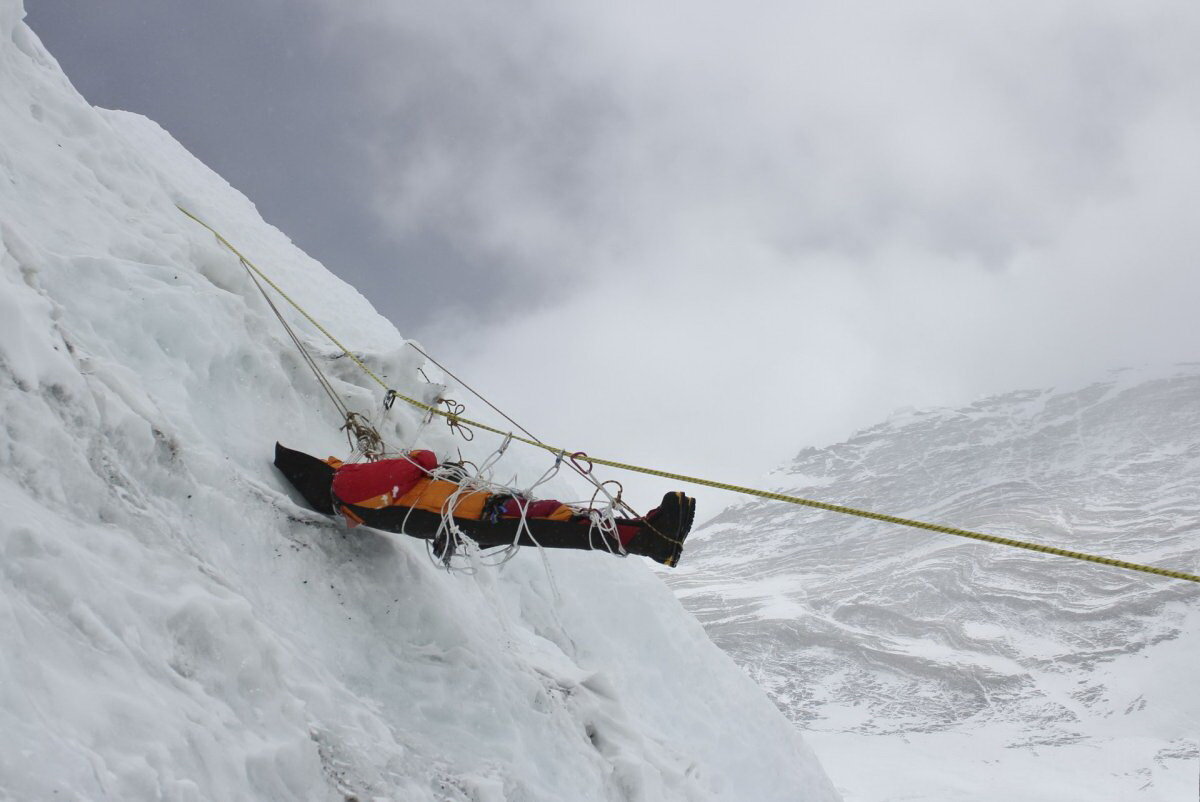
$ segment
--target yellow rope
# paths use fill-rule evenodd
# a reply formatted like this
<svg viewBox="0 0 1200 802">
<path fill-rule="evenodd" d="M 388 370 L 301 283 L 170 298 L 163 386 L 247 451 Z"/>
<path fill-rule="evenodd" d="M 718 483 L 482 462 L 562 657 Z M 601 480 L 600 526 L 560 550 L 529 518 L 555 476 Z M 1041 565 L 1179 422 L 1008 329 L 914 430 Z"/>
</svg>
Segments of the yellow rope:
<svg viewBox="0 0 1200 802">
<path fill-rule="evenodd" d="M 855 508 L 690 476 L 586 455 L 587 460 L 595 464 L 807 507 L 981 541 L 1166 577 L 1200 583 L 1200 575 L 1161 568 L 957 528 L 944 526 Z M 500 435 L 561 456 L 571 452 L 447 412 L 404 395 L 390 388 L 356 356 L 213 228 L 182 207 L 177 207 L 186 215 L 214 234 L 218 240 L 240 258 L 371 378 L 396 398 L 426 412 L 443 417 L 455 424 L 464 424 Z"/>
<path fill-rule="evenodd" d="M 273 281 L 218 232 L 210 226 L 183 207 L 176 204 L 177 208 L 185 215 L 211 232 L 221 244 L 226 247 L 236 255 L 261 278 L 323 334 L 360 368 L 377 383 L 386 390 L 391 389 L 355 355 L 338 340 Z"/>
</svg>

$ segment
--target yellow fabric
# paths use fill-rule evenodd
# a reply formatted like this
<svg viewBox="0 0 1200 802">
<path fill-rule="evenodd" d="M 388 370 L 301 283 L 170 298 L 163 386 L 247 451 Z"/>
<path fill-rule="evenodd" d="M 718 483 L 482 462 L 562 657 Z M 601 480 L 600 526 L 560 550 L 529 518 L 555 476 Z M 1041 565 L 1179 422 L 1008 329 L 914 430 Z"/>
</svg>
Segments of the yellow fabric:
<svg viewBox="0 0 1200 802">
<path fill-rule="evenodd" d="M 459 485 L 455 482 L 425 478 L 420 480 L 404 496 L 394 497 L 389 492 L 357 502 L 353 506 L 376 510 L 384 509 L 388 507 L 409 507 L 438 514 L 442 514 L 450 496 L 459 490 Z M 487 492 L 478 491 L 459 495 L 453 514 L 457 517 L 477 520 L 482 517 L 483 508 L 489 495 Z"/>
<path fill-rule="evenodd" d="M 407 493 L 391 502 L 390 506 L 411 507 L 439 514 L 444 510 L 450 496 L 459 491 L 460 487 L 456 482 L 431 479 L 422 479 Z M 481 491 L 465 493 L 459 497 L 453 511 L 453 516 L 474 520 L 480 519 L 489 494 Z"/>
</svg>

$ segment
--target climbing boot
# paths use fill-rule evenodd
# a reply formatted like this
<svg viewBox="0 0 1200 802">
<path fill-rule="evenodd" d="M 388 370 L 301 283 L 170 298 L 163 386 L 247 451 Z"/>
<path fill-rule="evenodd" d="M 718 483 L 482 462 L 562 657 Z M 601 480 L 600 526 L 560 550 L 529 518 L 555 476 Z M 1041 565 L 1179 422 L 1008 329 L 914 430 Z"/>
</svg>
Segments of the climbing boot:
<svg viewBox="0 0 1200 802">
<path fill-rule="evenodd" d="M 626 545 L 626 550 L 630 553 L 646 556 L 668 567 L 676 566 L 684 543 L 693 523 L 695 510 L 695 500 L 678 491 L 666 493 L 659 507 L 649 513 L 638 523 L 639 529 Z"/>
</svg>

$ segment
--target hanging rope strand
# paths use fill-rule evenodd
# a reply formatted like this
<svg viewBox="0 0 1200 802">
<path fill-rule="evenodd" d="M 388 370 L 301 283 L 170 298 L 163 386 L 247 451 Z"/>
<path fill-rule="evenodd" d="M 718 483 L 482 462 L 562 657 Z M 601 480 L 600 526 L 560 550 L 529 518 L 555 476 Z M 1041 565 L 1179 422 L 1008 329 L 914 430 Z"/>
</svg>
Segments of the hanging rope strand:
<svg viewBox="0 0 1200 802">
<path fill-rule="evenodd" d="M 369 375 L 374 376 L 364 364 L 351 354 L 275 284 L 220 234 L 181 207 L 176 206 L 185 214 L 208 229 L 217 239 L 235 255 L 303 358 L 322 388 L 331 400 L 344 421 L 341 430 L 346 432 L 351 449 L 369 459 L 375 459 L 387 449 L 376 429 L 360 414 L 352 411 L 336 391 L 307 348 L 292 328 L 260 282 L 260 278 L 266 282 L 355 361 Z"/>
<path fill-rule="evenodd" d="M 300 353 L 303 359 L 313 373 L 318 382 L 336 407 L 340 415 L 344 418 L 350 414 L 349 409 L 315 361 L 308 350 L 285 319 L 275 304 L 254 274 L 248 271 L 250 277 Z"/>
<path fill-rule="evenodd" d="M 253 271 L 348 357 L 367 375 L 386 391 L 389 389 L 385 382 L 370 369 L 359 357 L 355 355 L 263 272 L 217 231 L 183 207 L 176 204 L 177 208 L 185 215 L 212 233 L 220 243 L 234 253 L 244 264 L 249 269 Z"/>
</svg>

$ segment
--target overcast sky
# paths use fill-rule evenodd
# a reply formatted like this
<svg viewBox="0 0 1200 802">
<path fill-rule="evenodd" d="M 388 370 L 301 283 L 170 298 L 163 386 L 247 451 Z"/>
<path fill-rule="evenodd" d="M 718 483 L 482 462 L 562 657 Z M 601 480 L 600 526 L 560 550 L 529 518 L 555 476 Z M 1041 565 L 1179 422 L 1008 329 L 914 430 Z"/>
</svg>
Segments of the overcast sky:
<svg viewBox="0 0 1200 802">
<path fill-rule="evenodd" d="M 1200 359 L 1200 46 L 1200 4 L 1117 0 L 746 2 L 638 0 L 344 3 L 331 0 L 124 0 L 28 0 L 29 22 L 92 104 L 146 113 L 253 200 L 266 219 L 368 296 L 383 313 L 549 442 L 631 461 L 750 483 L 804 446 L 827 444 L 902 407 L 967 403 L 984 393 L 1079 382 L 1120 366 Z"/>
</svg>

